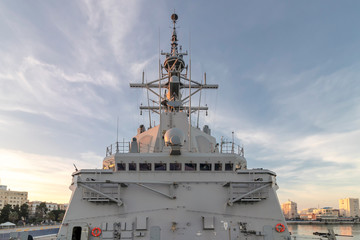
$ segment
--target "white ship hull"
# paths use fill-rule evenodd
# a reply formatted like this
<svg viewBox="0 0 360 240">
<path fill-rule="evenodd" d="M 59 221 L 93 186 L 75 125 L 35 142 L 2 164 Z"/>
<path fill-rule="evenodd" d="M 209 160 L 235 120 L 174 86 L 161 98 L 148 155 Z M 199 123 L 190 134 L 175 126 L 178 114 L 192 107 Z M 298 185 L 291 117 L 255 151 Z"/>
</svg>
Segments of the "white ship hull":
<svg viewBox="0 0 360 240">
<path fill-rule="evenodd" d="M 278 232 L 275 228 L 279 222 L 286 226 L 275 191 L 277 187 L 275 181 L 274 173 L 267 170 L 239 170 L 227 173 L 221 172 L 170 172 L 162 173 L 160 177 L 156 172 L 140 172 L 136 173 L 120 172 L 113 172 L 109 170 L 84 170 L 74 174 L 73 192 L 71 203 L 66 214 L 65 220 L 58 235 L 58 239 L 72 239 L 73 227 L 80 226 L 85 235 L 90 239 L 150 239 L 155 240 L 166 239 L 176 239 L 180 240 L 193 239 L 288 239 L 289 235 L 287 229 L 283 232 Z M 99 237 L 93 236 L 90 232 L 97 227 L 103 231 Z M 254 192 L 232 203 L 231 201 L 251 191 Z M 105 194 L 103 195 L 97 194 L 92 188 Z M 112 198 L 121 201 L 111 201 Z"/>
</svg>

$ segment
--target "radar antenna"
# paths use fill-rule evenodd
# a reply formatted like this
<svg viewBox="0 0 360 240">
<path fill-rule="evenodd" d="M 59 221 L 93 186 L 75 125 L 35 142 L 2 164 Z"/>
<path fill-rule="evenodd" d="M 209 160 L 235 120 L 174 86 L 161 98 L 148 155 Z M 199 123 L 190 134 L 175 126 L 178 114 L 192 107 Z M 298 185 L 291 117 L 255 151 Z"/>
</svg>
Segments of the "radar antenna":
<svg viewBox="0 0 360 240">
<path fill-rule="evenodd" d="M 219 85 L 215 84 L 200 83 L 191 78 L 191 66 L 186 65 L 183 57 L 188 55 L 188 52 L 182 52 L 182 48 L 178 49 L 178 39 L 176 29 L 176 25 L 179 18 L 177 14 L 173 12 L 171 19 L 173 26 L 170 44 L 171 48 L 170 52 L 165 52 L 161 51 L 160 54 L 166 56 L 163 64 L 159 63 L 159 78 L 153 81 L 138 83 L 130 83 L 130 87 L 135 88 L 145 88 L 159 99 L 159 106 L 140 106 L 140 110 L 148 110 L 159 114 L 163 111 L 171 112 L 186 111 L 190 117 L 193 112 L 204 110 L 208 110 L 208 106 L 191 106 L 191 97 L 193 96 L 203 89 L 217 89 Z M 189 65 L 191 65 L 191 57 L 189 60 Z M 180 90 L 186 90 L 183 92 Z"/>
</svg>

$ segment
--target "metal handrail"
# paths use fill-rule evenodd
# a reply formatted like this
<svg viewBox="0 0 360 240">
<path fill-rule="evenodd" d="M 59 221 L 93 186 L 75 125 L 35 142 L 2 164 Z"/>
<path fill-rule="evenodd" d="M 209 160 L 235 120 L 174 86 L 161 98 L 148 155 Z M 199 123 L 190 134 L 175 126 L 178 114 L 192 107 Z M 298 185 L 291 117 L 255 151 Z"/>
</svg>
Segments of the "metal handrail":
<svg viewBox="0 0 360 240">
<path fill-rule="evenodd" d="M 115 153 L 128 153 L 130 148 L 130 142 L 127 142 L 123 140 L 122 142 L 117 141 L 106 148 L 106 157 L 107 157 Z"/>
<path fill-rule="evenodd" d="M 220 150 L 220 153 L 229 154 L 237 154 L 241 156 L 244 156 L 244 148 L 241 146 L 237 144 L 236 144 L 232 141 L 221 140 L 219 152 Z"/>
<path fill-rule="evenodd" d="M 237 154 L 244 157 L 244 147 L 234 143 L 233 141 L 227 141 L 222 139 L 220 145 L 219 153 L 226 154 Z M 106 148 L 106 157 L 113 155 L 111 154 L 120 153 L 129 153 L 130 151 L 130 142 L 124 140 L 121 142 L 117 141 Z M 154 147 L 154 146 L 150 144 L 146 144 L 139 142 L 139 152 L 142 152 L 141 149 Z"/>
</svg>

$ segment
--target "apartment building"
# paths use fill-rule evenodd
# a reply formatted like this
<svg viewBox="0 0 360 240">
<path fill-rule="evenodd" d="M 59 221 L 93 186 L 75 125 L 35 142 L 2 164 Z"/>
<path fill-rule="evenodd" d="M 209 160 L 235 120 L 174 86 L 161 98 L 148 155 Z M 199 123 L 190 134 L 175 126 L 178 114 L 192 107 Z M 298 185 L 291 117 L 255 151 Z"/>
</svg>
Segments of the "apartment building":
<svg viewBox="0 0 360 240">
<path fill-rule="evenodd" d="M 347 198 L 343 199 L 340 199 L 339 201 L 339 205 L 340 215 L 346 217 L 354 217 L 359 216 L 359 199 L 357 198 Z"/>
<path fill-rule="evenodd" d="M 294 202 L 289 200 L 281 205 L 282 210 L 284 215 L 286 219 L 296 219 L 298 216 L 297 207 L 297 203 Z"/>
<path fill-rule="evenodd" d="M 0 209 L 2 209 L 5 205 L 9 204 L 13 207 L 17 205 L 21 206 L 22 204 L 27 203 L 28 199 L 28 192 L 14 191 L 6 188 L 8 187 L 4 185 L 0 185 Z"/>
</svg>

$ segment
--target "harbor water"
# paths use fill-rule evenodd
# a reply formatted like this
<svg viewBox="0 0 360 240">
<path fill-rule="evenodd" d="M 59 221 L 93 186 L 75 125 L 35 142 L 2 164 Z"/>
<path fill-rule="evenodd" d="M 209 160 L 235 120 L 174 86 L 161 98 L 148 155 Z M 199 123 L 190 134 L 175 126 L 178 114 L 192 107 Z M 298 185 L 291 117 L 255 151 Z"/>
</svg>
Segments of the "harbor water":
<svg viewBox="0 0 360 240">
<path fill-rule="evenodd" d="M 336 234 L 343 235 L 350 235 L 354 237 L 349 237 L 339 236 L 338 235 L 337 240 L 360 240 L 360 224 L 350 225 L 327 225 L 323 224 L 325 225 L 288 225 L 289 230 L 292 234 L 293 238 L 292 239 L 302 240 L 303 239 L 320 239 L 320 237 L 318 236 L 313 235 L 313 232 L 318 232 L 327 233 L 329 229 L 333 229 Z"/>
</svg>

